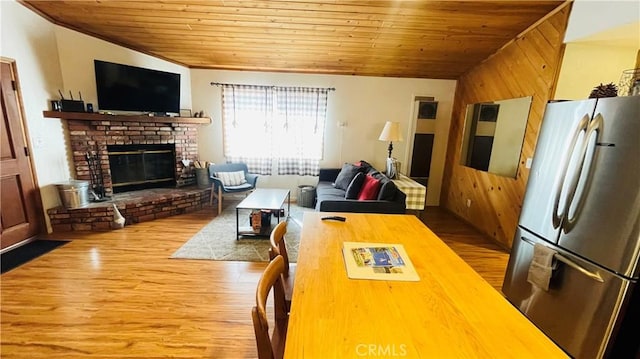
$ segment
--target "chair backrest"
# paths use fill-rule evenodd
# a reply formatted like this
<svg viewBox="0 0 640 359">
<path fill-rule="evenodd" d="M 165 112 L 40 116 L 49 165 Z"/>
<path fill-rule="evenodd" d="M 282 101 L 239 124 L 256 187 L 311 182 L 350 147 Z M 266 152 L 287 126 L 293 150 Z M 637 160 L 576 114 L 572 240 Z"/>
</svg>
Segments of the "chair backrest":
<svg viewBox="0 0 640 359">
<path fill-rule="evenodd" d="M 282 221 L 275 226 L 270 235 L 270 244 L 271 246 L 269 250 L 270 259 L 276 258 L 274 257 L 278 255 L 283 257 L 285 267 L 284 272 L 285 277 L 289 275 L 289 260 L 287 251 L 286 246 L 285 235 L 287 231 L 287 221 Z"/>
<path fill-rule="evenodd" d="M 268 264 L 259 281 L 256 292 L 256 306 L 252 308 L 252 317 L 258 352 L 259 359 L 279 359 L 283 357 L 288 323 L 288 316 L 286 307 L 284 290 L 282 282 L 282 274 L 284 270 L 284 260 L 281 256 L 277 256 Z M 271 339 L 269 336 L 269 327 L 266 310 L 268 294 L 273 288 L 274 300 L 273 302 L 275 317 L 273 333 Z"/>
<path fill-rule="evenodd" d="M 213 177 L 216 172 L 231 172 L 244 171 L 246 176 L 248 172 L 248 166 L 244 163 L 225 163 L 221 164 L 209 164 L 209 175 Z"/>
</svg>

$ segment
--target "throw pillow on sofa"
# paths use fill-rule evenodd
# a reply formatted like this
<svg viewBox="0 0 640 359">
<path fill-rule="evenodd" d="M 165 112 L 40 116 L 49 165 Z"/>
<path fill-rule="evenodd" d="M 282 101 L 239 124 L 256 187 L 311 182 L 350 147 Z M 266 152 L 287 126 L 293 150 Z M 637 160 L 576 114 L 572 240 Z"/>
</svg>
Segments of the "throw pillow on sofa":
<svg viewBox="0 0 640 359">
<path fill-rule="evenodd" d="M 349 185 L 346 190 L 345 198 L 348 199 L 357 199 L 365 180 L 365 174 L 361 172 L 358 172 L 353 179 Z"/>
<path fill-rule="evenodd" d="M 397 191 L 397 187 L 394 182 L 390 180 L 387 180 L 382 183 L 377 199 L 380 200 L 393 201 L 395 197 Z"/>
<path fill-rule="evenodd" d="M 339 189 L 346 190 L 353 179 L 357 173 L 361 171 L 361 167 L 353 165 L 354 164 L 345 163 L 342 168 L 337 177 L 334 183 L 334 187 Z"/>
<path fill-rule="evenodd" d="M 356 162 L 355 161 L 354 165 L 361 167 L 363 172 L 368 172 L 371 168 L 372 170 L 373 166 L 367 162 L 363 160 L 361 160 Z"/>
<path fill-rule="evenodd" d="M 376 200 L 381 186 L 381 182 L 372 176 L 368 174 L 365 176 L 365 180 L 361 190 L 358 196 L 358 200 Z"/>
<path fill-rule="evenodd" d="M 247 182 L 246 180 L 244 171 L 237 171 L 233 172 L 218 172 L 214 175 L 219 178 L 225 187 L 228 186 L 238 186 L 243 184 Z"/>
</svg>

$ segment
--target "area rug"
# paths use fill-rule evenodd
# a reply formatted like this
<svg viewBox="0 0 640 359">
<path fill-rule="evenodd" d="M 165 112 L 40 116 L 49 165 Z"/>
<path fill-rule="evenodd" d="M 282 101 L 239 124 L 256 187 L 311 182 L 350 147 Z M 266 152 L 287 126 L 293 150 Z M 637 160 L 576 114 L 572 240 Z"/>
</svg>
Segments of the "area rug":
<svg viewBox="0 0 640 359">
<path fill-rule="evenodd" d="M 9 251 L 1 254 L 0 259 L 1 273 L 4 273 L 20 266 L 51 251 L 60 246 L 70 243 L 70 241 L 50 240 L 35 240 L 26 244 Z"/>
<path fill-rule="evenodd" d="M 269 237 L 242 237 L 236 241 L 236 214 L 235 207 L 239 202 L 226 202 L 222 213 L 215 218 L 176 251 L 169 258 L 214 260 L 225 261 L 268 261 Z M 303 213 L 307 211 L 313 211 L 313 208 L 300 207 L 292 203 L 290 212 L 286 218 L 287 222 L 287 233 L 285 237 L 290 262 L 296 262 L 297 258 Z M 249 212 L 241 212 L 240 226 L 249 226 Z M 272 227 L 276 224 L 275 216 L 272 220 Z"/>
</svg>

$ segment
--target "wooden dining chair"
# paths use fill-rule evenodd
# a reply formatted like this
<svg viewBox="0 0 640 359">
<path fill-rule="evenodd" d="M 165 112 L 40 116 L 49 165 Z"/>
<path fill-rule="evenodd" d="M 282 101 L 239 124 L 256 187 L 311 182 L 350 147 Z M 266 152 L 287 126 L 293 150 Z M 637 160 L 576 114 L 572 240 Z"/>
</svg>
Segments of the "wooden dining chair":
<svg viewBox="0 0 640 359">
<path fill-rule="evenodd" d="M 288 315 L 284 298 L 284 290 L 282 284 L 282 274 L 284 270 L 284 260 L 281 256 L 277 256 L 268 264 L 259 281 L 256 292 L 256 305 L 252 309 L 252 318 L 254 327 L 259 359 L 280 359 L 283 357 L 288 323 Z M 275 318 L 273 333 L 270 339 L 269 335 L 269 327 L 266 310 L 268 294 L 273 289 L 273 302 Z"/>
<path fill-rule="evenodd" d="M 283 285 L 285 293 L 285 298 L 288 312 L 290 309 L 294 283 L 296 264 L 294 263 L 290 264 L 286 247 L 285 235 L 287 230 L 287 224 L 285 221 L 278 223 L 271 233 L 270 238 L 269 258 L 272 259 L 279 255 L 283 257 L 284 262 Z"/>
</svg>

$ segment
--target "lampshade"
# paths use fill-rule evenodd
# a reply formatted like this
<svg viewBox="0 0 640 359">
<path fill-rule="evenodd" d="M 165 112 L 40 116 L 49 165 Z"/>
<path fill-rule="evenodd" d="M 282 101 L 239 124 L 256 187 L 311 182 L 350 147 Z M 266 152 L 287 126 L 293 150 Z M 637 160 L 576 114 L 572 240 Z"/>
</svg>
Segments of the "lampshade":
<svg viewBox="0 0 640 359">
<path fill-rule="evenodd" d="M 400 130 L 400 126 L 399 122 L 387 121 L 379 137 L 379 140 L 384 141 L 402 141 L 403 139 Z"/>
</svg>

